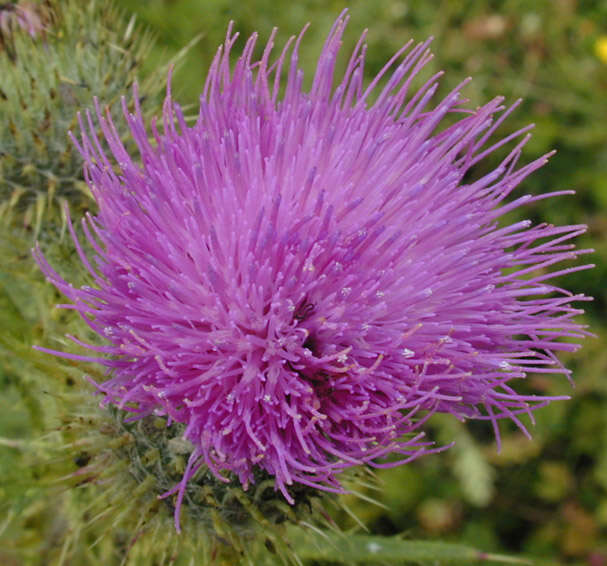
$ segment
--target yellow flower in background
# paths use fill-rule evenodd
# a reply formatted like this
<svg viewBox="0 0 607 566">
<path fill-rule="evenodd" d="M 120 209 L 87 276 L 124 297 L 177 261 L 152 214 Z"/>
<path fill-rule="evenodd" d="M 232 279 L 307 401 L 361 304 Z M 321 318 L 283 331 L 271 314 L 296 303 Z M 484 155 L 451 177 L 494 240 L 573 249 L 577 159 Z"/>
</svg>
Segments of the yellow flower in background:
<svg viewBox="0 0 607 566">
<path fill-rule="evenodd" d="M 595 54 L 602 62 L 607 63 L 607 35 L 603 35 L 598 38 L 595 43 Z"/>
</svg>

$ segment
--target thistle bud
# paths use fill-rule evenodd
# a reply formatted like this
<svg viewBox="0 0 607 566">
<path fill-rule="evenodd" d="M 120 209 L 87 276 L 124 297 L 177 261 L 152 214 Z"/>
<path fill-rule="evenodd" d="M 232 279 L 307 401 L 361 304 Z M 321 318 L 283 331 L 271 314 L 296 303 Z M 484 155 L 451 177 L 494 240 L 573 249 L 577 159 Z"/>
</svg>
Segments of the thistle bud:
<svg viewBox="0 0 607 566">
<path fill-rule="evenodd" d="M 89 201 L 88 190 L 82 179 L 82 159 L 68 139 L 68 131 L 76 125 L 77 110 L 92 106 L 94 94 L 110 105 L 127 91 L 135 80 L 151 45 L 151 37 L 135 28 L 133 20 L 126 19 L 121 11 L 100 2 L 89 2 L 49 0 L 43 3 L 24 2 L 3 4 L 0 13 L 0 211 L 19 209 L 26 225 L 40 225 L 43 210 L 56 208 L 48 205 L 67 199 L 76 208 Z M 154 80 L 140 84 L 141 99 L 153 99 L 162 81 Z"/>
</svg>

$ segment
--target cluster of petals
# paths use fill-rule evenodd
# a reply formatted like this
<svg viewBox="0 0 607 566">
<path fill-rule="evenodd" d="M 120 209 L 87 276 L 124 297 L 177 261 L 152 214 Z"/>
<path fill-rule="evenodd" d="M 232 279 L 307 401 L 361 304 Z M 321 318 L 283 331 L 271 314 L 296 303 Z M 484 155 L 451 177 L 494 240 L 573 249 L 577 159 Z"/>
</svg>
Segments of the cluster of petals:
<svg viewBox="0 0 607 566">
<path fill-rule="evenodd" d="M 91 345 L 71 337 L 93 354 L 50 353 L 101 363 L 109 370 L 109 379 L 97 385 L 106 402 L 132 413 L 132 419 L 154 414 L 185 425 L 184 437 L 194 446 L 183 481 L 176 488 L 179 504 L 191 477 L 202 464 L 223 480 L 232 472 L 246 488 L 260 469 L 274 477 L 276 486 L 290 502 L 289 486 L 295 483 L 339 492 L 339 471 L 357 465 L 393 466 L 435 449 L 423 436 L 422 425 L 435 411 L 493 422 L 508 417 L 524 428 L 519 416 L 554 399 L 516 392 L 515 384 L 531 373 L 568 373 L 555 356 L 558 351 L 574 351 L 586 331 L 572 318 L 581 311 L 572 304 L 584 299 L 548 282 L 555 276 L 590 266 L 551 268 L 578 255 L 570 241 L 585 230 L 584 226 L 559 227 L 522 221 L 503 226 L 498 219 L 511 210 L 558 193 L 507 199 L 518 184 L 547 161 L 548 154 L 524 165 L 518 165 L 529 127 L 492 142 L 496 130 L 517 104 L 507 109 L 499 97 L 471 111 L 460 93 L 465 81 L 437 103 L 432 102 L 441 73 L 432 76 L 414 93 L 410 85 L 431 58 L 427 43 L 405 45 L 367 86 L 363 81 L 366 45 L 361 36 L 339 81 L 334 77 L 347 16 L 341 15 L 329 33 L 308 89 L 297 61 L 303 31 L 273 59 L 273 34 L 258 60 L 254 59 L 257 35 L 250 37 L 235 65 L 229 61 L 237 35 L 230 29 L 208 72 L 196 123 L 190 124 L 168 90 L 161 122 L 145 126 L 139 110 L 123 112 L 140 155 L 134 156 L 123 145 L 107 111 L 99 107 L 81 119 L 81 137 L 74 140 L 86 162 L 85 173 L 99 210 L 81 222 L 91 253 L 74 237 L 82 261 L 91 273 L 95 285 L 76 288 L 64 280 L 37 250 L 34 254 L 47 277 L 63 292 L 105 344 Z M 498 167 L 483 176 L 474 175 L 475 165 L 498 149 L 504 154 Z"/>
</svg>

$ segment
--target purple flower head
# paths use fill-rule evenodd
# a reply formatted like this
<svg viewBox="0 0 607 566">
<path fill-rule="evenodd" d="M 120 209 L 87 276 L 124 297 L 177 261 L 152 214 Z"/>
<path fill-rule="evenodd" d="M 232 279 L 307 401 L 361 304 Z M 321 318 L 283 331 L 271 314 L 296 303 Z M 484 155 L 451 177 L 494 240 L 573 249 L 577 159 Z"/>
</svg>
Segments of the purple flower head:
<svg viewBox="0 0 607 566">
<path fill-rule="evenodd" d="M 518 394 L 512 386 L 530 373 L 567 373 L 554 354 L 579 347 L 560 338 L 585 336 L 572 303 L 584 299 L 546 282 L 552 277 L 589 266 L 548 271 L 552 265 L 577 257 L 570 240 L 585 231 L 585 226 L 557 227 L 525 221 L 503 226 L 497 222 L 504 213 L 559 192 L 504 201 L 520 182 L 547 161 L 547 155 L 520 167 L 518 163 L 529 127 L 492 143 L 491 136 L 515 107 L 505 108 L 500 97 L 475 110 L 467 109 L 460 93 L 465 81 L 432 108 L 439 72 L 413 93 L 411 81 L 430 59 L 427 43 L 403 46 L 368 86 L 363 85 L 364 35 L 358 42 L 342 78 L 335 80 L 335 66 L 347 17 L 342 15 L 335 23 L 324 45 L 310 89 L 305 91 L 297 56 L 303 32 L 272 59 L 273 34 L 258 61 L 253 58 L 257 37 L 252 35 L 233 68 L 228 59 L 237 37 L 230 29 L 208 72 L 196 124 L 190 126 L 168 90 L 160 129 L 154 121 L 148 131 L 138 110 L 124 113 L 140 155 L 135 158 L 126 151 L 106 110 L 81 120 L 82 140 L 75 141 L 86 162 L 86 177 L 100 210 L 81 222 L 95 259 L 89 260 L 71 228 L 81 259 L 94 277 L 95 287 L 72 288 L 48 264 L 38 249 L 35 255 L 45 274 L 72 302 L 89 326 L 108 342 L 102 346 L 79 343 L 97 353 L 91 356 L 51 353 L 101 363 L 109 368 L 110 379 L 97 385 L 105 401 L 140 417 L 155 413 L 185 425 L 185 436 L 194 446 L 183 481 L 178 486 L 178 509 L 187 481 L 204 464 L 220 479 L 233 472 L 246 488 L 257 469 L 270 473 L 286 499 L 292 501 L 288 487 L 295 482 L 321 489 L 340 491 L 339 471 L 358 464 L 394 465 L 433 450 L 419 427 L 434 411 L 487 420 L 514 419 L 555 398 Z M 499 167 L 480 178 L 470 179 L 469 171 L 489 154 L 510 144 Z M 112 156 L 103 151 L 95 123 L 99 125 Z M 453 125 L 442 127 L 443 117 L 460 117 Z M 398 462 L 381 459 L 392 453 L 402 454 Z"/>
</svg>

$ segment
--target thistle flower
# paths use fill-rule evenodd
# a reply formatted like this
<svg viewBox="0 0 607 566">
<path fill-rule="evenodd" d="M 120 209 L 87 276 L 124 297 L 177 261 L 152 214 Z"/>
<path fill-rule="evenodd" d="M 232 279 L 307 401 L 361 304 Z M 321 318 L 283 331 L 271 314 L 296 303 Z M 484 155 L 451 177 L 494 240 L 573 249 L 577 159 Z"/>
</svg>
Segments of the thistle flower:
<svg viewBox="0 0 607 566">
<path fill-rule="evenodd" d="M 436 411 L 494 422 L 508 417 L 525 429 L 518 416 L 558 398 L 517 393 L 513 385 L 529 374 L 551 372 L 569 375 L 554 353 L 575 350 L 578 345 L 560 339 L 584 337 L 573 302 L 584 299 L 548 282 L 553 276 L 590 267 L 586 265 L 547 271 L 553 265 L 577 257 L 571 239 L 585 231 L 585 226 L 557 227 L 523 221 L 501 226 L 498 218 L 514 209 L 565 191 L 504 201 L 520 182 L 548 161 L 549 154 L 518 167 L 530 127 L 492 143 L 491 136 L 518 104 L 506 108 L 499 97 L 472 111 L 460 94 L 467 80 L 431 108 L 440 73 L 430 77 L 417 92 L 410 92 L 413 79 L 430 59 L 427 43 L 405 45 L 367 86 L 363 85 L 364 36 L 358 41 L 341 80 L 334 84 L 335 67 L 347 18 L 344 14 L 335 23 L 324 45 L 310 89 L 305 91 L 297 57 L 303 34 L 292 39 L 273 62 L 273 33 L 258 62 L 253 57 L 258 35 L 251 36 L 233 69 L 229 60 L 237 35 L 230 29 L 209 70 L 196 123 L 191 127 L 168 89 L 160 130 L 152 121 L 150 139 L 139 106 L 130 114 L 123 99 L 124 116 L 141 155 L 133 157 L 122 144 L 108 109 L 80 119 L 81 140 L 73 139 L 85 161 L 85 176 L 100 210 L 81 222 L 93 261 L 69 225 L 80 256 L 96 285 L 75 288 L 51 268 L 38 247 L 34 255 L 47 277 L 65 295 L 106 345 L 73 341 L 93 351 L 87 356 L 40 348 L 60 356 L 106 365 L 111 377 L 96 384 L 105 404 L 113 405 L 139 419 L 153 414 L 184 425 L 183 435 L 193 446 L 183 478 L 170 493 L 178 493 L 176 516 L 188 481 L 202 465 L 224 482 L 236 476 L 245 488 L 254 481 L 256 469 L 265 471 L 290 503 L 294 484 L 340 492 L 339 472 L 356 465 L 393 466 L 434 450 L 419 427 Z M 472 169 L 488 155 L 511 142 L 512 146 L 495 170 L 475 180 Z M 446 115 L 459 117 L 452 125 L 440 127 Z M 97 137 L 98 123 L 111 157 Z"/>
</svg>

